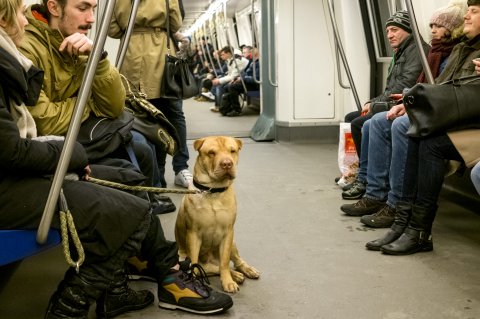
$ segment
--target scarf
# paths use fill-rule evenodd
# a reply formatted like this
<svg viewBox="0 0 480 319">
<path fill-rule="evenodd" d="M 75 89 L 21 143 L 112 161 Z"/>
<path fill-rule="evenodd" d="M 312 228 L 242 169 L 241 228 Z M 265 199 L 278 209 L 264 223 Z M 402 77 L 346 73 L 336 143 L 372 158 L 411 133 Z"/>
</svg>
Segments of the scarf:
<svg viewBox="0 0 480 319">
<path fill-rule="evenodd" d="M 17 125 L 21 138 L 33 138 L 37 136 L 37 131 L 36 127 L 35 122 L 24 103 L 22 101 L 20 104 L 14 101 L 14 99 L 10 99 L 10 112 L 13 119 Z M 33 64 L 33 63 L 20 53 L 15 45 L 11 39 L 5 31 L 0 27 L 0 47 L 7 51 L 11 56 L 17 60 L 25 72 L 26 73 L 29 71 Z"/>
<path fill-rule="evenodd" d="M 453 39 L 449 41 L 445 41 L 440 39 L 433 39 L 431 43 L 431 48 L 428 53 L 427 60 L 429 66 L 432 73 L 434 79 L 439 75 L 440 67 L 441 63 L 450 55 L 452 51 L 454 46 L 459 43 L 459 39 Z M 417 80 L 417 83 L 426 83 L 426 77 L 424 71 L 422 72 Z"/>
</svg>

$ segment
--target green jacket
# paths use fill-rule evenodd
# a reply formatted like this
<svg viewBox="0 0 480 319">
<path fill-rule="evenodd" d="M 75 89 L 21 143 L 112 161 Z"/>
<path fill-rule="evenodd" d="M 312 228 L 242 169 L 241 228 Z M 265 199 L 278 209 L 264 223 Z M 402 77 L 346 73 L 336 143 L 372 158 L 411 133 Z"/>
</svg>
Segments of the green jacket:
<svg viewBox="0 0 480 319">
<path fill-rule="evenodd" d="M 167 52 L 166 15 L 166 4 L 165 0 L 144 0 L 140 1 L 132 35 L 130 39 L 123 64 L 120 68 L 120 72 L 125 76 L 150 99 L 159 98 L 162 78 L 165 65 L 165 57 Z M 114 38 L 121 38 L 126 31 L 130 15 L 132 4 L 132 0 L 117 0 L 108 35 Z M 173 34 L 179 30 L 182 24 L 178 0 L 169 0 L 170 11 L 169 15 L 170 27 L 170 32 Z M 170 54 L 175 55 L 175 49 L 172 40 L 170 42 Z"/>
<path fill-rule="evenodd" d="M 33 64 L 44 71 L 44 82 L 37 105 L 28 108 L 35 119 L 39 135 L 65 135 L 68 129 L 87 63 L 87 56 L 72 57 L 67 54 L 61 53 L 58 49 L 63 40 L 61 33 L 57 30 L 52 30 L 38 12 L 34 9 L 36 5 L 29 7 L 26 15 L 29 23 L 26 27 L 26 32 L 20 51 L 33 62 Z M 91 112 L 99 116 L 113 118 L 117 117 L 123 110 L 126 94 L 119 73 L 110 63 L 107 58 L 99 62 L 92 85 L 91 94 L 87 101 L 82 120 L 86 120 Z"/>
</svg>

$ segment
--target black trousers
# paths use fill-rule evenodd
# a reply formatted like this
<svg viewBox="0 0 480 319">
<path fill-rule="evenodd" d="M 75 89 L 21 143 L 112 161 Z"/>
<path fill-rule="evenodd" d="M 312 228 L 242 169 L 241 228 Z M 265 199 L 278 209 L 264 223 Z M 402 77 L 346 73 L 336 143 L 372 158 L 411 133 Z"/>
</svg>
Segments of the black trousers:
<svg viewBox="0 0 480 319">
<path fill-rule="evenodd" d="M 353 111 L 355 112 L 348 113 L 345 117 L 345 122 L 351 123 L 351 127 L 352 137 L 354 141 L 358 157 L 360 157 L 361 153 L 361 148 L 362 128 L 364 123 L 372 117 L 372 113 L 366 114 L 368 115 L 361 116 L 359 111 Z"/>
</svg>

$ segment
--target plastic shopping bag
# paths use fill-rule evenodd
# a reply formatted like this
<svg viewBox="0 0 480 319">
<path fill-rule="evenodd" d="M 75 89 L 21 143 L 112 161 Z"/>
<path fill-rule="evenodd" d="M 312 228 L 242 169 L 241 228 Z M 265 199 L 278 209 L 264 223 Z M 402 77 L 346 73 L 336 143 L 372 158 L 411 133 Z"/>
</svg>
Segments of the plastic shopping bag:
<svg viewBox="0 0 480 319">
<path fill-rule="evenodd" d="M 338 156 L 338 162 L 340 171 L 342 175 L 337 185 L 344 186 L 351 183 L 355 180 L 357 173 L 359 165 L 359 161 L 354 142 L 352 136 L 351 131 L 351 127 L 350 123 L 341 122 L 340 125 L 339 143 Z"/>
</svg>

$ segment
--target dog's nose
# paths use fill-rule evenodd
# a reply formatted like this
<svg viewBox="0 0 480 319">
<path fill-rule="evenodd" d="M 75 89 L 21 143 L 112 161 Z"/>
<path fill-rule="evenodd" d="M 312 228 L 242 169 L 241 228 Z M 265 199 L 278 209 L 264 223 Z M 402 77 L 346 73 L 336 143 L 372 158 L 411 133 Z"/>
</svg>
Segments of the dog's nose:
<svg viewBox="0 0 480 319">
<path fill-rule="evenodd" d="M 226 159 L 221 162 L 221 166 L 222 168 L 227 170 L 231 168 L 232 168 L 233 164 L 231 160 Z"/>
</svg>

